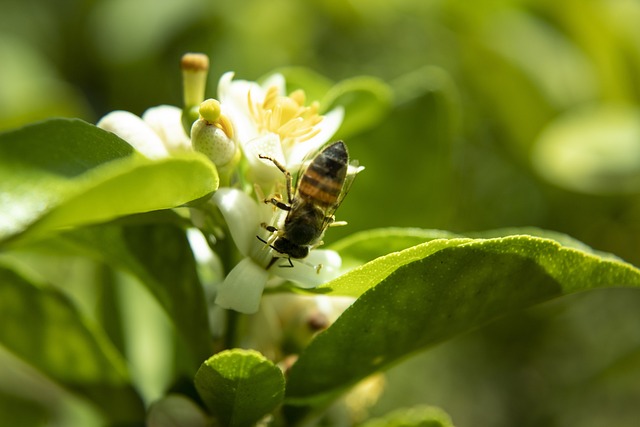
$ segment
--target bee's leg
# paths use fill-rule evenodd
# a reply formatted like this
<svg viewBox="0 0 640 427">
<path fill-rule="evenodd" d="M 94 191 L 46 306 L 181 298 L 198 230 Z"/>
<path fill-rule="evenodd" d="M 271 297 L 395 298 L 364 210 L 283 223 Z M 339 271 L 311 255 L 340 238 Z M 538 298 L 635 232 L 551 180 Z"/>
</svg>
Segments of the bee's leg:
<svg viewBox="0 0 640 427">
<path fill-rule="evenodd" d="M 293 268 L 294 266 L 290 257 L 287 257 L 288 263 L 290 264 L 286 265 L 279 265 L 280 268 Z"/>
<path fill-rule="evenodd" d="M 314 265 L 305 260 L 301 260 L 299 259 L 296 261 L 314 269 L 317 275 L 318 275 L 323 267 L 323 264 L 320 264 Z M 291 265 L 282 265 L 279 267 L 288 268 L 293 267 L 293 264 L 290 257 L 289 260 L 289 264 Z"/>
<path fill-rule="evenodd" d="M 269 199 L 265 199 L 263 203 L 268 204 L 270 203 L 279 208 L 285 211 L 289 211 L 291 210 L 291 206 L 281 201 L 276 198 L 271 198 Z"/>
<path fill-rule="evenodd" d="M 285 176 L 286 182 L 287 195 L 289 204 L 293 203 L 293 196 L 292 198 L 293 190 L 292 177 L 290 173 L 285 166 L 280 163 L 279 161 L 272 157 L 261 154 L 257 156 L 261 159 L 268 160 L 272 162 Z"/>
<path fill-rule="evenodd" d="M 272 232 L 277 232 L 278 230 L 276 227 L 272 226 L 269 225 L 264 222 L 263 221 L 260 225 L 260 226 L 268 231 L 274 233 Z"/>
<path fill-rule="evenodd" d="M 275 263 L 278 259 L 280 259 L 279 257 L 273 256 L 266 268 L 266 270 L 269 270 Z"/>
<path fill-rule="evenodd" d="M 279 237 L 280 233 L 279 234 L 279 229 L 273 226 L 271 226 L 263 222 L 259 225 L 263 228 L 272 233 L 266 241 L 258 236 L 256 236 L 257 238 L 268 245 L 273 249 L 275 250 L 275 249 L 272 244 Z"/>
</svg>

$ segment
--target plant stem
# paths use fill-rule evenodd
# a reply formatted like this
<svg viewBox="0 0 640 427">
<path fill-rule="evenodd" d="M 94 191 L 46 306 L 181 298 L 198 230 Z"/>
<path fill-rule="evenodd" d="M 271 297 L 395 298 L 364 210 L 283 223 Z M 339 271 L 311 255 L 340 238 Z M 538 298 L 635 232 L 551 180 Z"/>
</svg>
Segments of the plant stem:
<svg viewBox="0 0 640 427">
<path fill-rule="evenodd" d="M 227 325 L 224 343 L 224 347 L 227 349 L 235 348 L 238 344 L 238 335 L 239 313 L 233 310 L 227 310 Z"/>
</svg>

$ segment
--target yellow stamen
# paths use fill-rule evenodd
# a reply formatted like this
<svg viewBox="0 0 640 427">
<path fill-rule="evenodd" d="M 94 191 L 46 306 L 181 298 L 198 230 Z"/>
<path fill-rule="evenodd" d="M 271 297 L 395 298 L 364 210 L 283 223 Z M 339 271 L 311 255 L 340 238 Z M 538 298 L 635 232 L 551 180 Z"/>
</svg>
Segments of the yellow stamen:
<svg viewBox="0 0 640 427">
<path fill-rule="evenodd" d="M 249 111 L 261 132 L 270 132 L 278 134 L 283 144 L 290 146 L 298 142 L 306 141 L 319 133 L 319 129 L 314 128 L 322 121 L 323 117 L 318 114 L 319 108 L 318 102 L 314 102 L 305 107 L 306 96 L 305 92 L 299 89 L 286 96 L 279 95 L 277 86 L 267 87 L 263 102 L 254 102 L 250 90 L 247 96 Z"/>
<path fill-rule="evenodd" d="M 305 104 L 306 100 L 306 96 L 305 92 L 301 89 L 299 89 L 292 92 L 289 96 L 290 98 L 296 102 L 299 106 L 303 106 Z"/>
</svg>

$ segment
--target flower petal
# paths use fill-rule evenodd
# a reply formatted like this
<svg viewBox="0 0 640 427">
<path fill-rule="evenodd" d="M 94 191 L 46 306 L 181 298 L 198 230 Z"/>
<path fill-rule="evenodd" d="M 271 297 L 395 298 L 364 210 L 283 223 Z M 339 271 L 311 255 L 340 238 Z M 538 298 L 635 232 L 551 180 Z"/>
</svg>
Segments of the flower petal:
<svg viewBox="0 0 640 427">
<path fill-rule="evenodd" d="M 221 106 L 221 112 L 230 119 L 234 127 L 236 138 L 241 144 L 254 138 L 259 134 L 255 121 L 251 114 L 248 103 L 248 94 L 251 93 L 251 99 L 255 102 L 262 102 L 264 99 L 264 90 L 256 83 L 243 80 L 233 80 L 234 72 L 227 72 L 221 76 L 218 85 L 218 96 Z"/>
<path fill-rule="evenodd" d="M 243 258 L 231 271 L 219 287 L 215 303 L 221 307 L 234 310 L 242 313 L 251 314 L 258 311 L 263 290 L 268 278 L 268 274 L 265 269 L 257 265 L 249 258 Z"/>
<path fill-rule="evenodd" d="M 113 111 L 102 118 L 97 124 L 98 127 L 115 134 L 130 144 L 140 153 L 149 158 L 160 158 L 167 157 L 168 153 L 162 141 L 150 127 L 139 117 L 127 111 Z"/>
<path fill-rule="evenodd" d="M 303 288 L 312 288 L 336 278 L 340 275 L 341 259 L 340 255 L 336 252 L 332 250 L 311 250 L 308 257 L 303 260 L 293 260 L 294 268 L 278 268 L 283 261 L 278 262 L 272 269 L 279 277 L 294 282 L 299 286 Z"/>
<path fill-rule="evenodd" d="M 142 118 L 154 131 L 161 139 L 169 152 L 191 151 L 191 146 L 190 140 L 184 129 L 181 119 L 182 115 L 182 110 L 178 107 L 167 105 L 156 106 L 145 111 Z"/>
<path fill-rule="evenodd" d="M 315 128 L 320 130 L 315 136 L 306 141 L 295 144 L 288 154 L 286 164 L 288 169 L 293 170 L 297 170 L 305 158 L 310 153 L 314 153 L 323 145 L 337 132 L 342 123 L 344 115 L 344 108 L 338 107 L 325 114 L 322 120 Z"/>
<path fill-rule="evenodd" d="M 260 159 L 258 155 L 265 155 L 273 158 L 282 164 L 286 164 L 279 136 L 272 133 L 268 133 L 251 140 L 243 145 L 243 149 L 251 170 L 251 179 L 265 188 L 271 187 L 274 182 L 282 177 L 282 172 L 269 160 Z"/>
<path fill-rule="evenodd" d="M 228 226 L 233 239 L 236 245 L 243 256 L 248 256 L 251 246 L 257 241 L 256 235 L 260 222 L 260 216 L 257 202 L 245 193 L 237 189 L 229 188 L 221 188 L 213 194 L 213 200 L 220 210 Z"/>
</svg>

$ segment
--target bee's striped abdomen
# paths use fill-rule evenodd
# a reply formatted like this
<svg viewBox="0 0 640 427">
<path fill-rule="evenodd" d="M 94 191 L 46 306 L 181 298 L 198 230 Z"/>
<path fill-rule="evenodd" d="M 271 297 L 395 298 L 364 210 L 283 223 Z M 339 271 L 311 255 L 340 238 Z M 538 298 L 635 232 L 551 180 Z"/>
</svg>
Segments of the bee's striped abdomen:
<svg viewBox="0 0 640 427">
<path fill-rule="evenodd" d="M 342 141 L 338 141 L 327 147 L 315 157 L 299 179 L 298 189 L 298 193 L 300 197 L 308 201 L 323 207 L 328 207 L 334 205 L 337 201 L 343 187 L 348 167 L 349 158 L 346 146 Z"/>
</svg>

